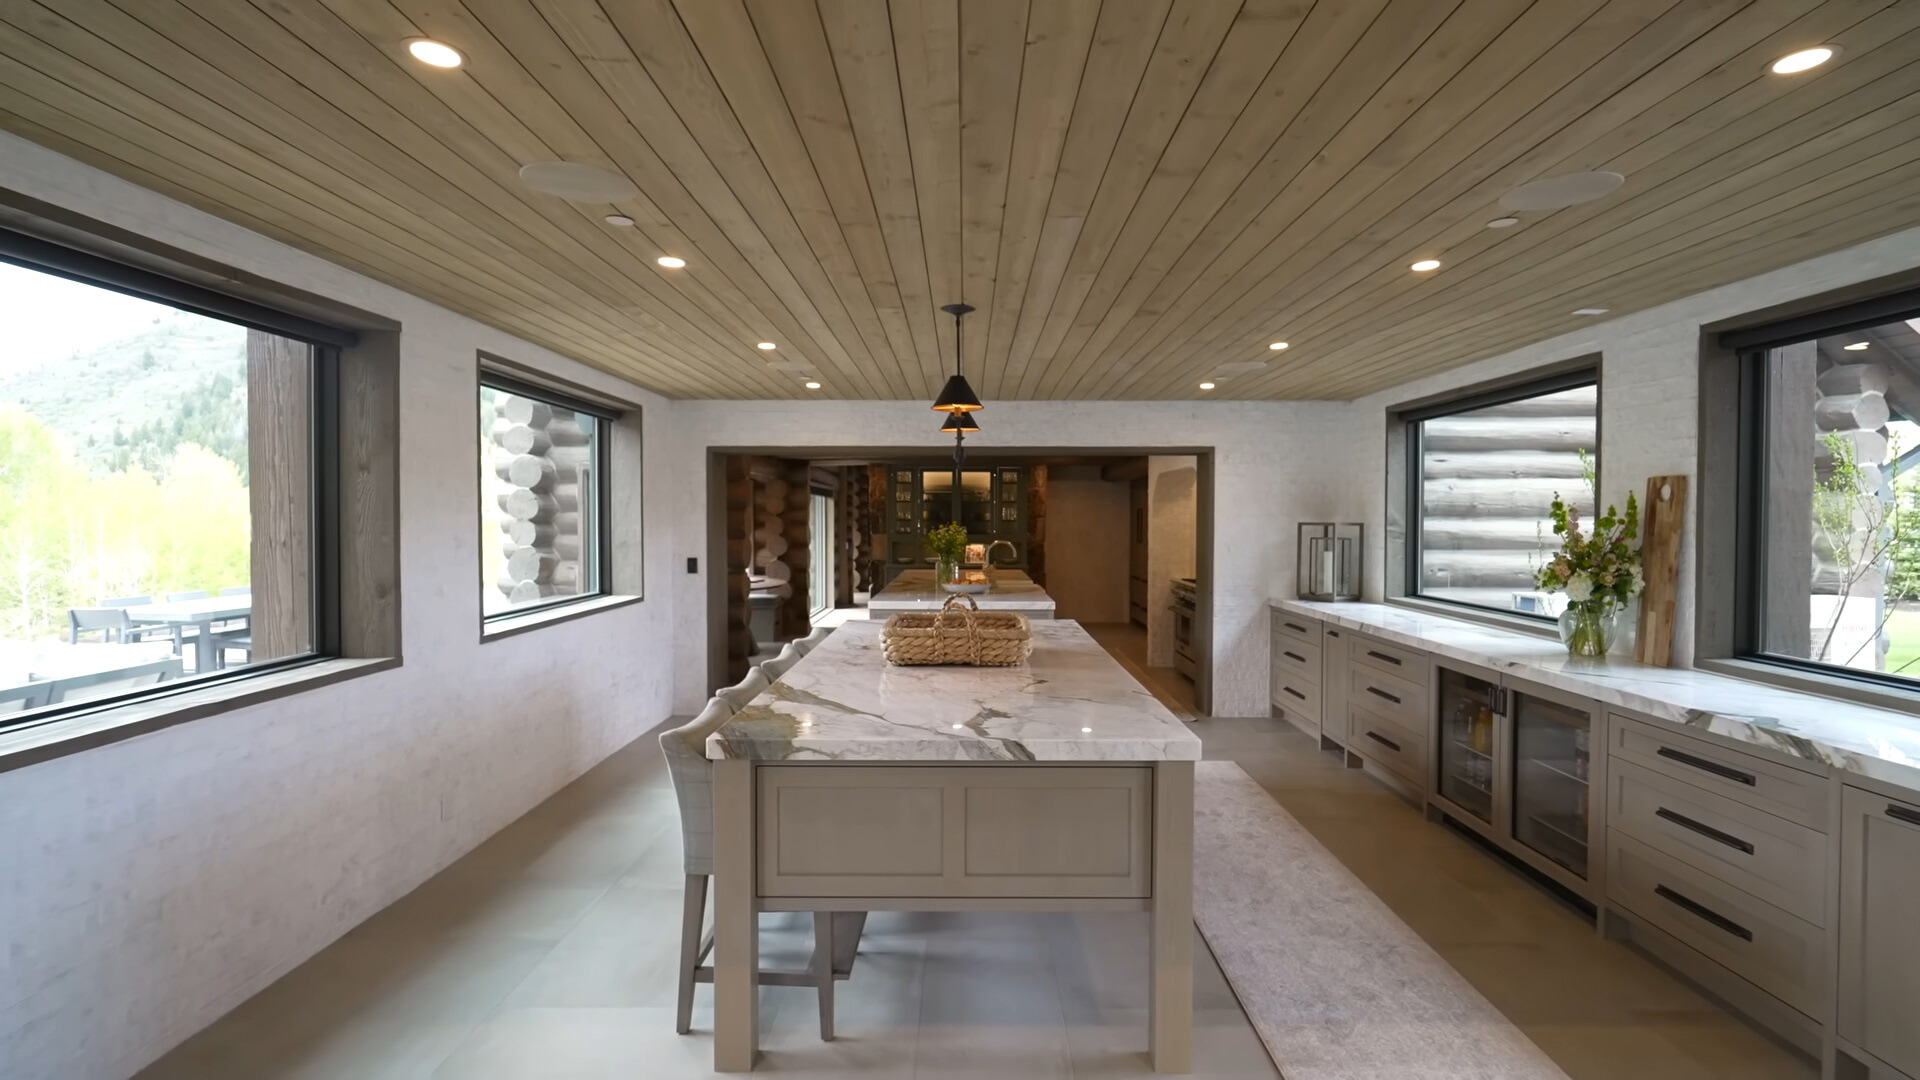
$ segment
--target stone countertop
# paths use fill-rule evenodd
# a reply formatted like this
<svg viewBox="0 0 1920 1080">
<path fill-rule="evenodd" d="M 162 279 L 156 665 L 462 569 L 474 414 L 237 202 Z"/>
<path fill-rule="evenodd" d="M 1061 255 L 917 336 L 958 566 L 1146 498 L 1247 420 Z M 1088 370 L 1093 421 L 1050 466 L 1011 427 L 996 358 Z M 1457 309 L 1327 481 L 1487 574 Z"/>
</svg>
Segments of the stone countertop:
<svg viewBox="0 0 1920 1080">
<path fill-rule="evenodd" d="M 878 593 L 869 598 L 869 611 L 887 612 L 939 610 L 950 595 L 935 585 L 932 570 L 908 570 L 902 572 Z M 981 610 L 1052 613 L 1056 602 L 1023 572 L 1016 570 L 995 570 L 992 588 L 984 594 L 970 594 Z"/>
<path fill-rule="evenodd" d="M 841 627 L 707 739 L 707 756 L 713 760 L 909 762 L 1138 762 L 1200 759 L 1201 741 L 1074 621 L 1034 622 L 1034 648 L 1029 663 L 1013 667 L 891 666 L 884 659 L 879 622 L 853 621 Z"/>
<path fill-rule="evenodd" d="M 1920 716 L 1695 669 L 1661 668 L 1616 657 L 1601 661 L 1571 658 L 1558 641 L 1393 605 L 1369 603 L 1332 603 L 1274 599 L 1273 607 L 1453 659 L 1497 670 L 1649 717 L 1697 729 L 1833 769 L 1920 790 Z"/>
</svg>

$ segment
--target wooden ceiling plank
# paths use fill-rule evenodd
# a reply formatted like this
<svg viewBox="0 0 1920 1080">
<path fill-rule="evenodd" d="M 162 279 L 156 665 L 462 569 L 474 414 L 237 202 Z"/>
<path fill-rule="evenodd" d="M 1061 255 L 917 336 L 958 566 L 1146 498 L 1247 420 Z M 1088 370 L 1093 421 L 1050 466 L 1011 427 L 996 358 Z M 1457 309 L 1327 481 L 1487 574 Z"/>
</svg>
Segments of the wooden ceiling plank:
<svg viewBox="0 0 1920 1080">
<path fill-rule="evenodd" d="M 534 0 L 545 19 L 637 133 L 636 156 L 646 155 L 648 177 L 657 164 L 666 178 L 646 184 L 673 221 L 737 288 L 747 293 L 754 308 L 770 320 L 782 353 L 814 364 L 843 390 L 865 385 L 860 362 L 841 342 L 858 338 L 799 229 L 741 135 L 728 143 L 747 164 L 745 175 L 726 176 L 721 158 L 710 157 L 596 0 Z M 715 124 L 731 124 L 731 116 L 715 89 Z"/>
<path fill-rule="evenodd" d="M 0 85 L 16 90 L 5 98 L 12 116 L 25 121 L 15 129 L 43 143 L 40 132 L 68 132 L 52 145 L 98 167 L 299 248 L 307 249 L 380 282 L 406 281 L 405 289 L 456 311 L 479 307 L 494 311 L 493 325 L 571 355 L 618 361 L 622 367 L 637 372 L 632 363 L 605 342 L 595 341 L 562 322 L 524 315 L 511 298 L 492 295 L 454 274 L 451 285 L 442 285 L 447 275 L 437 266 L 424 275 L 409 263 L 411 253 L 379 234 L 367 233 L 323 214 L 301 217 L 277 201 L 263 200 L 228 186 L 213 172 L 237 172 L 220 159 L 174 139 L 84 94 L 67 91 L 64 85 L 45 80 L 37 90 L 18 81 L 22 69 L 12 57 L 0 56 Z M 130 140 L 63 107 L 44 103 L 36 94 L 49 91 L 67 105 L 106 119 L 135 138 L 152 143 L 167 141 L 177 156 L 197 156 L 208 172 L 202 172 Z M 76 131 L 91 134 L 85 143 L 71 137 Z M 316 246 L 315 237 L 327 239 L 327 245 Z"/>
<path fill-rule="evenodd" d="M 1129 393 L 1156 383 L 1170 366 L 1187 382 L 1194 374 L 1192 361 L 1169 363 L 1197 313 L 1206 309 L 1223 287 L 1249 265 L 1277 250 L 1305 246 L 1297 237 L 1312 237 L 1370 200 L 1378 204 L 1459 164 L 1480 146 L 1509 132 L 1533 104 L 1555 93 L 1632 33 L 1632 20 L 1594 18 L 1606 0 L 1533 6 L 1522 12 L 1398 126 L 1368 150 L 1344 175 L 1316 190 L 1297 181 L 1266 207 L 1239 239 L 1216 233 L 1211 243 L 1197 224 L 1171 233 L 1189 245 L 1134 318 L 1158 313 L 1118 356 L 1120 369 L 1095 387 L 1103 394 Z M 1206 356 L 1205 363 L 1216 364 L 1243 357 L 1239 351 Z M 1263 341 L 1245 346 L 1244 358 L 1265 357 Z M 1302 175 L 1340 157 L 1330 151 L 1309 165 Z M 1643 12 L 1647 4 L 1614 3 Z M 1270 231 L 1274 220 L 1286 221 L 1276 234 Z"/>
<path fill-rule="evenodd" d="M 920 365 L 892 255 L 883 232 L 832 51 L 817 6 L 788 0 L 747 0 L 747 11 L 761 48 L 786 103 L 788 113 L 809 156 L 809 167 L 818 177 L 833 216 L 885 335 L 886 349 L 876 360 L 892 369 L 886 385 L 903 397 L 922 396 L 930 399 L 937 390 L 920 382 Z"/>
<path fill-rule="evenodd" d="M 965 369 L 980 378 L 984 370 L 1013 156 L 1030 15 L 1028 0 L 969 0 L 961 6 L 959 26 L 961 47 L 960 98 L 962 246 L 962 295 L 956 299 L 980 310 L 967 321 L 972 332 L 963 338 Z"/>
<path fill-rule="evenodd" d="M 315 183 L 314 177 L 325 179 L 329 173 L 324 163 L 296 156 L 283 164 L 268 161 L 243 144 L 230 142 L 198 124 L 190 130 L 199 136 L 181 141 L 182 147 L 213 141 L 225 143 L 223 160 L 253 162 L 255 173 L 270 174 L 271 180 L 248 179 L 257 184 L 268 184 L 270 190 L 305 193 L 294 196 L 332 207 L 325 212 L 335 220 L 366 220 L 369 211 L 388 208 L 384 199 L 344 177 L 334 177 L 332 186 Z M 84 87 L 117 100 L 107 103 L 134 125 L 151 125 L 158 129 L 171 127 L 175 114 L 154 112 L 151 99 L 104 76 L 68 54 L 50 48 L 38 54 L 52 72 L 32 72 L 37 75 L 51 75 L 49 97 Z M 457 274 L 462 266 L 470 270 L 476 261 L 486 261 L 479 252 L 464 252 L 448 260 L 449 267 L 440 274 Z M 491 303 L 516 295 L 516 287 L 530 287 L 538 294 L 541 287 L 530 277 L 515 285 L 504 285 Z M 18 51 L 33 57 L 36 38 L 23 34 L 15 43 Z M 87 38 L 76 35 L 69 36 L 69 46 L 91 52 Z M 405 230 L 407 219 L 404 210 L 389 210 L 392 220 Z M 122 71 L 138 75 L 145 65 L 121 63 Z M 685 362 L 648 350 L 650 356 L 673 365 Z M 64 25 L 58 20 L 36 22 L 41 31 Z M 609 341 L 618 341 L 625 330 L 609 334 Z M 371 235 L 380 235 L 380 225 L 372 225 Z M 347 198 L 347 192 L 358 192 L 358 198 Z M 110 48 L 96 39 L 97 48 Z"/>
<path fill-rule="evenodd" d="M 1703 12 L 1687 5 L 1641 34 L 1621 52 L 1623 61 L 1593 68 L 1588 74 L 1613 79 L 1625 70 L 1638 77 L 1614 94 L 1588 84 L 1586 75 L 1534 112 L 1565 111 L 1559 104 L 1573 90 L 1583 100 L 1605 100 L 1497 172 L 1483 177 L 1458 169 L 1388 214 L 1373 217 L 1368 224 L 1323 233 L 1321 241 L 1296 248 L 1262 283 L 1227 303 L 1233 293 L 1227 289 L 1202 312 L 1213 320 L 1203 331 L 1189 331 L 1188 342 L 1167 359 L 1177 364 L 1204 348 L 1231 355 L 1273 335 L 1300 338 L 1299 312 L 1309 310 L 1334 293 L 1382 272 L 1402 282 L 1398 257 L 1411 250 L 1447 250 L 1477 233 L 1497 193 L 1531 175 L 1552 174 L 1561 163 L 1574 160 L 1604 164 L 1614 155 L 1605 147 L 1630 145 L 1660 131 L 1649 122 L 1652 94 L 1677 86 L 1662 105 L 1686 99 L 1675 115 L 1683 117 L 1730 92 L 1729 80 L 1719 77 L 1732 69 L 1741 83 L 1755 77 L 1740 64 L 1740 49 L 1757 50 L 1790 14 L 1785 5 L 1757 4 L 1694 39 L 1669 62 L 1644 74 L 1636 65 L 1661 58 L 1687 35 L 1669 24 L 1673 18 L 1699 19 Z M 1467 180 L 1478 181 L 1443 208 L 1438 203 Z M 1703 66 L 1713 70 L 1706 80 L 1687 81 Z M 1405 236 L 1397 234 L 1417 227 L 1445 230 Z M 1499 162 L 1501 157 L 1483 150 L 1475 159 Z M 1229 331 L 1221 327 L 1228 318 L 1239 320 Z"/>
<path fill-rule="evenodd" d="M 977 332 L 985 339 L 980 391 L 994 397 L 1005 396 L 1009 352 L 1019 321 L 1062 154 L 1077 101 L 1100 8 L 1099 0 L 1051 0 L 1034 6 L 1027 27 L 993 287 Z"/>
<path fill-rule="evenodd" d="M 914 179 L 914 192 L 930 297 L 936 307 L 958 302 L 963 283 L 961 265 L 960 146 L 960 58 L 958 0 L 889 0 L 888 11 L 894 42 L 896 72 Z M 940 373 L 953 369 L 957 360 L 944 315 L 936 320 Z"/>
<path fill-rule="evenodd" d="M 777 201 L 794 223 L 808 257 L 789 243 L 781 249 L 790 266 L 812 263 L 818 272 L 808 274 L 826 290 L 808 289 L 818 310 L 831 322 L 844 349 L 863 359 L 861 389 L 868 397 L 898 396 L 889 376 L 898 370 L 886 360 L 891 348 L 867 289 L 746 10 L 738 0 L 648 0 L 642 5 L 618 3 L 608 11 L 651 76 L 707 153 L 734 185 L 735 192 L 757 205 L 756 216 L 781 214 L 771 206 Z"/>
<path fill-rule="evenodd" d="M 1007 347 L 1007 370 L 997 392 L 1019 391 L 1033 375 L 1032 356 L 1078 242 L 1079 235 L 1139 88 L 1170 7 L 1170 0 L 1106 0 L 1100 10 L 1073 113 L 1038 236 L 1013 336 Z"/>
<path fill-rule="evenodd" d="M 933 397 L 944 380 L 937 303 L 931 289 L 915 187 L 915 179 L 893 30 L 887 9 L 866 0 L 820 0 L 819 11 L 831 48 L 844 103 L 908 326 L 913 349 L 901 358 L 911 362 L 909 383 L 915 396 Z"/>
<path fill-rule="evenodd" d="M 1258 23 L 1253 29 L 1257 39 L 1273 33 L 1290 47 L 1278 53 L 1256 48 L 1240 59 L 1244 71 L 1201 88 L 1219 87 L 1222 100 L 1196 113 L 1205 100 L 1199 93 L 1173 136 L 1146 192 L 1137 201 L 1071 326 L 1062 338 L 1048 376 L 1038 388 L 1043 396 L 1068 396 L 1090 371 L 1104 364 L 1103 347 L 1163 267 L 1146 266 L 1158 237 L 1201 177 L 1210 179 L 1202 198 L 1226 198 L 1251 172 L 1279 176 L 1295 171 L 1347 120 L 1442 21 L 1459 1 L 1392 0 L 1383 8 L 1368 4 L 1331 8 L 1326 22 L 1303 26 L 1297 35 L 1286 24 Z M 1211 178 L 1206 171 L 1229 135 L 1236 138 Z M 1251 101 L 1266 104 L 1247 125 L 1235 125 Z M 1244 81 L 1249 75 L 1267 79 L 1249 88 Z"/>
<path fill-rule="evenodd" d="M 1031 355 L 1033 389 L 1024 384 L 1014 390 L 1017 397 L 1040 395 L 1047 369 L 1113 247 L 1217 53 L 1232 28 L 1237 11 L 1233 6 L 1201 0 L 1176 0 L 1163 24 L 1144 75 L 1075 240 L 1071 256 Z"/>
</svg>

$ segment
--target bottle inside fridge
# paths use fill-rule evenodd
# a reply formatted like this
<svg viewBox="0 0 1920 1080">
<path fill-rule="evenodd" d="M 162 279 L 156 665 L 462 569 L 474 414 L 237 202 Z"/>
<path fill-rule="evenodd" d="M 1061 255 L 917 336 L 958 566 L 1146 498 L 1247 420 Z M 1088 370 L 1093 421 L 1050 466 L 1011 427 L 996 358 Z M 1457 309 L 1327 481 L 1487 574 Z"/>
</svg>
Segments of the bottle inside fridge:
<svg viewBox="0 0 1920 1080">
<path fill-rule="evenodd" d="M 1439 670 L 1439 702 L 1444 722 L 1439 756 L 1439 781 L 1441 794 L 1460 809 L 1491 825 L 1492 821 L 1494 776 L 1493 755 L 1496 736 L 1495 687 L 1493 683 L 1444 667 Z"/>
</svg>

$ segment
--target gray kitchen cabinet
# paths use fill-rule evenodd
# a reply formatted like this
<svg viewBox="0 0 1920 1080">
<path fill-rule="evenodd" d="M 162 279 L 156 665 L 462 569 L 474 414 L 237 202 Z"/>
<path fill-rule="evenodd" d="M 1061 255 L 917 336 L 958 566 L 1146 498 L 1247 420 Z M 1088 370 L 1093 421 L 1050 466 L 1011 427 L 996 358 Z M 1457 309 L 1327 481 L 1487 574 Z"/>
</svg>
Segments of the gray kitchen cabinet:
<svg viewBox="0 0 1920 1080">
<path fill-rule="evenodd" d="M 1325 749 L 1331 744 L 1344 748 L 1350 744 L 1347 722 L 1349 694 L 1349 673 L 1351 666 L 1351 633 L 1328 623 L 1324 630 L 1321 649 L 1322 681 L 1320 744 Z"/>
<path fill-rule="evenodd" d="M 1920 923 L 1920 805 L 1849 785 L 1842 788 L 1841 861 L 1837 1032 L 1841 1039 L 1909 1077 L 1920 1077 L 1920 935 L 1915 932 Z"/>
</svg>

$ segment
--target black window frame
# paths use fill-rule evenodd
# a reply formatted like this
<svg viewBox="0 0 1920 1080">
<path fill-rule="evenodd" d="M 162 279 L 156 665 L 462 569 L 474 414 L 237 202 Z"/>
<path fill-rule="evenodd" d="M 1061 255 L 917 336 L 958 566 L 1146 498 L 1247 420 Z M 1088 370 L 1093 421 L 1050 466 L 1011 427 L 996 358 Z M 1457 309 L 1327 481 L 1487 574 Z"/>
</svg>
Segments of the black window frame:
<svg viewBox="0 0 1920 1080">
<path fill-rule="evenodd" d="M 1556 621 L 1545 615 L 1486 605 L 1425 593 L 1421 579 L 1423 566 L 1424 480 L 1422 430 L 1424 422 L 1587 386 L 1596 389 L 1594 455 L 1599 466 L 1605 466 L 1598 445 L 1602 432 L 1601 367 L 1595 363 L 1453 398 L 1398 413 L 1406 455 L 1403 463 L 1405 530 L 1402 589 L 1404 598 L 1480 613 L 1519 619 L 1546 626 Z"/>
<path fill-rule="evenodd" d="M 67 704 L 53 704 L 23 715 L 0 716 L 0 732 L 15 733 L 122 706 L 231 685 L 342 657 L 342 616 L 340 518 L 340 351 L 359 344 L 356 333 L 150 270 L 66 246 L 26 233 L 0 226 L 0 262 L 163 305 L 192 314 L 299 341 L 311 347 L 308 435 L 313 470 L 308 483 L 311 532 L 311 649 L 300 655 L 256 662 Z"/>
<path fill-rule="evenodd" d="M 1719 345 L 1734 355 L 1736 396 L 1733 516 L 1734 520 L 1731 631 L 1731 659 L 1762 665 L 1777 671 L 1843 680 L 1862 687 L 1920 696 L 1920 677 L 1873 671 L 1765 651 L 1767 485 L 1769 364 L 1776 349 L 1908 319 L 1920 319 L 1920 288 L 1719 335 Z"/>
<path fill-rule="evenodd" d="M 522 378 L 482 361 L 476 385 L 476 416 L 479 396 L 487 388 L 533 399 L 594 417 L 599 423 L 593 437 L 594 480 L 592 490 L 594 519 L 592 534 L 595 589 L 589 592 L 554 597 L 489 614 L 482 610 L 482 634 L 492 632 L 513 621 L 616 595 L 613 588 L 612 483 L 612 458 L 613 428 L 623 419 L 620 411 Z M 489 527 L 484 505 L 476 501 L 476 517 L 479 530 Z M 483 562 L 479 579 L 482 592 L 491 586 L 487 581 Z"/>
</svg>

